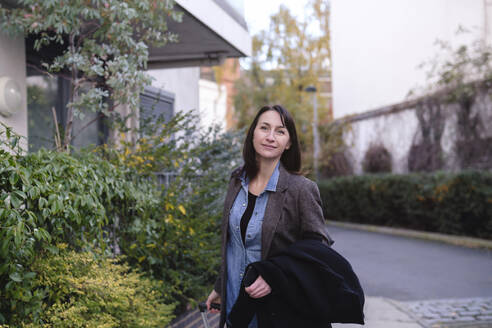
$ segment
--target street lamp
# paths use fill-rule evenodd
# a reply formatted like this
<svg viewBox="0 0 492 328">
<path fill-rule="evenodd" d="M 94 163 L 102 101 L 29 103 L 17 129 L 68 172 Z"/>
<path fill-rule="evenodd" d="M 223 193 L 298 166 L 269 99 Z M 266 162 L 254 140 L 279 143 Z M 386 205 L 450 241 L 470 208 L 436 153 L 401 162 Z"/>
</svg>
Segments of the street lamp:
<svg viewBox="0 0 492 328">
<path fill-rule="evenodd" d="M 314 169 L 315 177 L 316 181 L 319 181 L 319 169 L 318 165 L 320 149 L 318 126 L 317 102 L 316 94 L 317 90 L 315 86 L 309 86 L 304 89 L 307 92 L 312 94 L 313 112 L 313 119 L 312 123 L 313 131 L 313 157 Z"/>
</svg>

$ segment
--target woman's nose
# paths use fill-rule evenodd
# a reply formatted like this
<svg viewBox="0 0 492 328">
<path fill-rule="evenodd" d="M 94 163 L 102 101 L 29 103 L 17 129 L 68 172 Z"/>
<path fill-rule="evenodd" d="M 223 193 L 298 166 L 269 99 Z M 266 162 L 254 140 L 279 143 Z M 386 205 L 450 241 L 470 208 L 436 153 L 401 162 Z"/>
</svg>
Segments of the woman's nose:
<svg viewBox="0 0 492 328">
<path fill-rule="evenodd" d="M 271 132 L 267 134 L 267 140 L 272 141 L 276 140 L 275 139 L 275 135 L 274 132 Z"/>
</svg>

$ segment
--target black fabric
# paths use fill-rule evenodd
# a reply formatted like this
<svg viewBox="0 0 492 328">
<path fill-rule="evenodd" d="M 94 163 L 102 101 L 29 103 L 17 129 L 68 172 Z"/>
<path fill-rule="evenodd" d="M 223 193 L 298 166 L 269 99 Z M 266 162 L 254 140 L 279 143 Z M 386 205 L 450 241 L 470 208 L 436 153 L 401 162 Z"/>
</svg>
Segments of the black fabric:
<svg viewBox="0 0 492 328">
<path fill-rule="evenodd" d="M 351 323 L 364 324 L 363 306 L 364 302 L 364 295 L 358 279 L 349 262 L 333 249 L 320 241 L 311 239 L 298 241 L 277 256 L 267 260 L 252 263 L 247 267 L 252 266 L 258 275 L 262 276 L 272 289 L 272 293 L 260 299 L 251 299 L 242 286 L 239 296 L 228 317 L 228 324 L 234 328 L 246 328 L 254 315 L 257 315 L 259 328 L 280 328 L 301 327 L 324 328 L 331 327 L 331 323 Z"/>
<path fill-rule="evenodd" d="M 249 192 L 248 193 L 248 204 L 246 209 L 242 217 L 241 218 L 240 224 L 242 240 L 243 241 L 243 245 L 245 245 L 245 239 L 247 227 L 251 218 L 255 205 L 257 197 L 257 196 Z"/>
</svg>

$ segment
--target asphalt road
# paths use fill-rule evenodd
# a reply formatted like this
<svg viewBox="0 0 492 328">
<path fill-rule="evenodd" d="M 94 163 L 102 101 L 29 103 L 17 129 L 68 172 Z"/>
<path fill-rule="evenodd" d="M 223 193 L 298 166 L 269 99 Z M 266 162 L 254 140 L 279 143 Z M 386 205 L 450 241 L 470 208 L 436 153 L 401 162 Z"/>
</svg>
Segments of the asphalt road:
<svg viewBox="0 0 492 328">
<path fill-rule="evenodd" d="M 366 295 L 385 297 L 401 301 L 453 298 L 492 297 L 492 251 L 488 250 L 472 249 L 450 245 L 443 243 L 336 227 L 329 226 L 330 236 L 336 241 L 332 247 L 349 260 L 359 278 Z"/>
</svg>

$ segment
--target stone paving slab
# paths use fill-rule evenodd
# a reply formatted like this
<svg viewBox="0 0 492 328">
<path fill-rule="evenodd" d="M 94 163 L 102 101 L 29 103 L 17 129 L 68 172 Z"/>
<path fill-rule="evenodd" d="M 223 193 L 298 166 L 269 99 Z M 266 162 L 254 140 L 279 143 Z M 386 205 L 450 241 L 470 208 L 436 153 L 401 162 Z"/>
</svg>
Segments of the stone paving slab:
<svg viewBox="0 0 492 328">
<path fill-rule="evenodd" d="M 492 328 L 492 297 L 490 298 L 475 298 L 453 299 L 445 299 L 405 302 L 398 302 L 399 306 L 417 320 L 423 327 L 436 328 L 456 328 L 460 327 L 475 328 Z"/>
<path fill-rule="evenodd" d="M 365 325 L 347 324 L 333 324 L 333 328 L 422 328 L 422 326 L 416 322 L 414 318 L 408 314 L 394 303 L 393 301 L 386 298 L 376 297 L 366 297 L 364 309 L 365 319 Z"/>
</svg>

